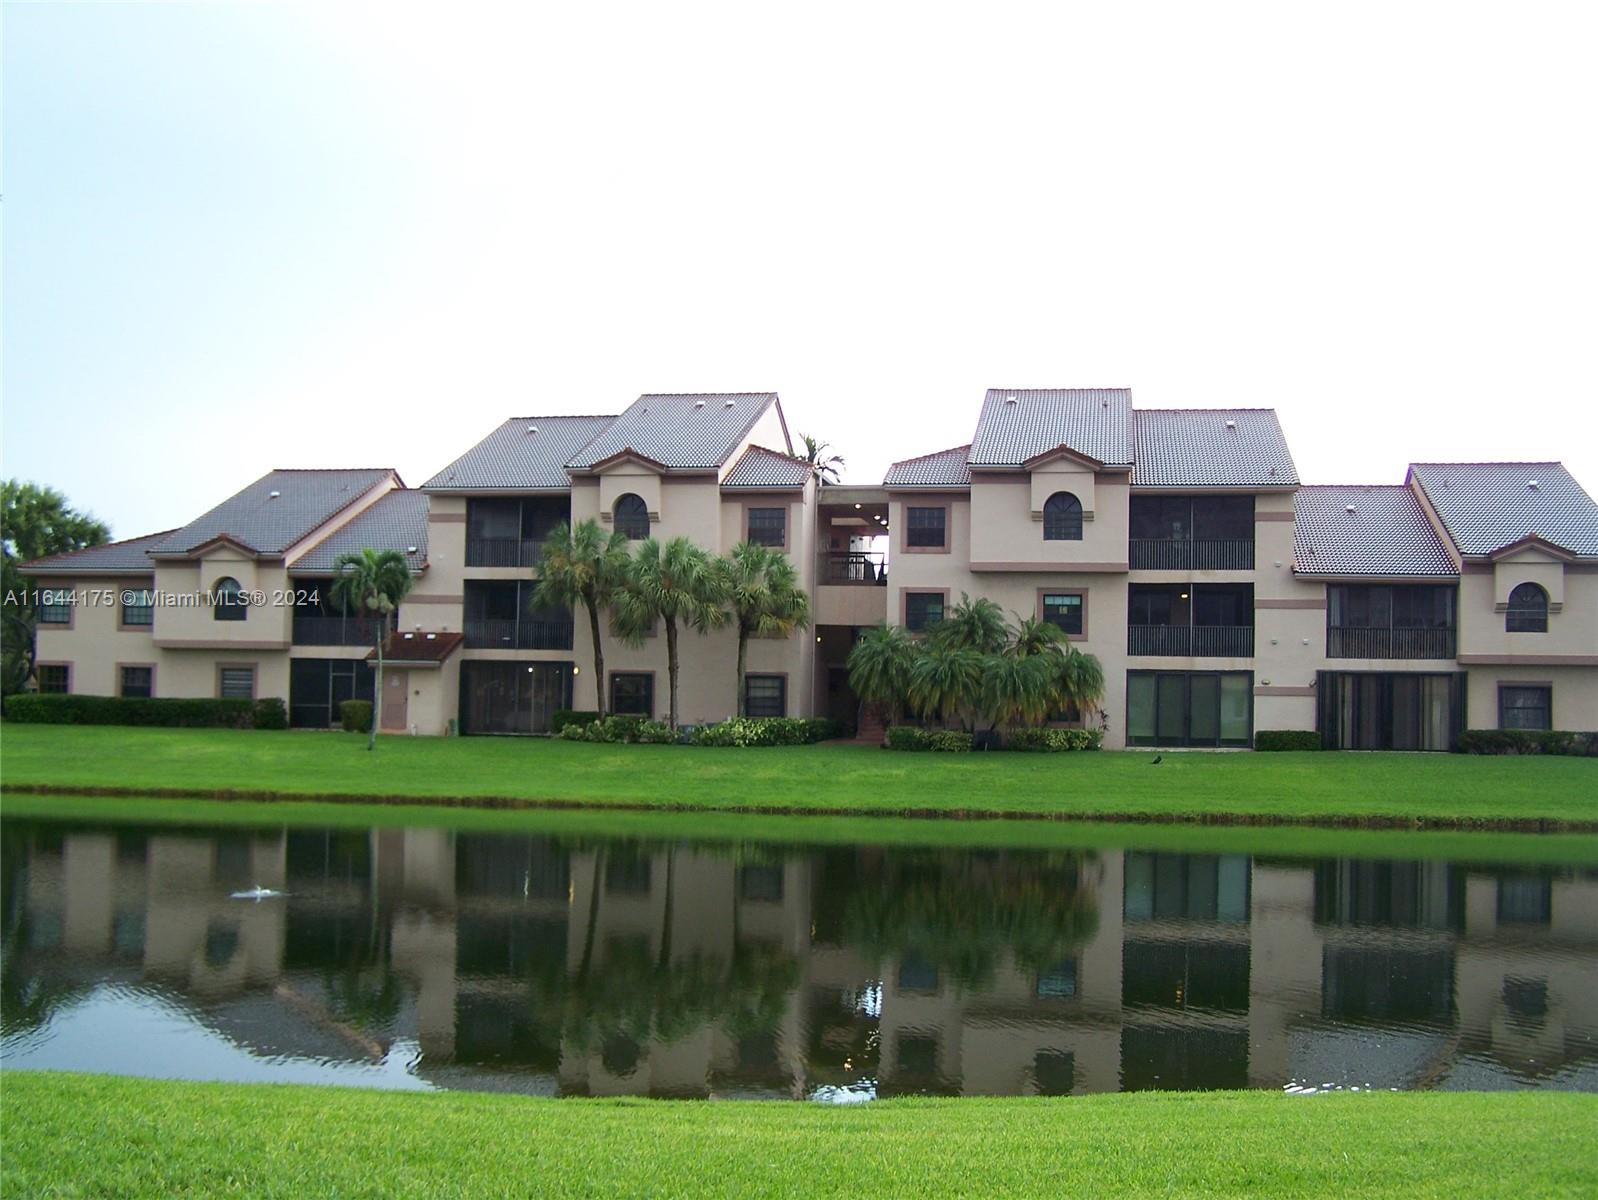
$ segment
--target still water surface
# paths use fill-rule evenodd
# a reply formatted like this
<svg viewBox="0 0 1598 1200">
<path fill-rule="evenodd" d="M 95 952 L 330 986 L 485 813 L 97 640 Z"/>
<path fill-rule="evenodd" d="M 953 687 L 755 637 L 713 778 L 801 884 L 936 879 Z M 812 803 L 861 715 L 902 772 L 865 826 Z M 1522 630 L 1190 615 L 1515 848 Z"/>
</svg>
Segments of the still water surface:
<svg viewBox="0 0 1598 1200">
<path fill-rule="evenodd" d="M 1094 850 L 1002 851 L 647 841 L 468 833 L 432 828 L 203 830 L 17 821 L 3 826 L 2 1065 L 180 1078 L 458 1088 L 543 1094 L 793 1098 L 844 1102 L 898 1094 L 1028 1095 L 1199 1088 L 1598 1088 L 1598 872 L 1584 868 Z"/>
</svg>

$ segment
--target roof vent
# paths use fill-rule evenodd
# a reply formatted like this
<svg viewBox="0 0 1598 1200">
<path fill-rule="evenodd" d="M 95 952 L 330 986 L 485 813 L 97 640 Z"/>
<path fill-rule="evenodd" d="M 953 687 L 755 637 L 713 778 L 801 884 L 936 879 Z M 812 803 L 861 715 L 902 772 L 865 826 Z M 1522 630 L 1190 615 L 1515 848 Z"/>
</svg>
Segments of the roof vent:
<svg viewBox="0 0 1598 1200">
<path fill-rule="evenodd" d="M 1345 511 L 1349 514 L 1353 514 L 1357 511 L 1355 505 L 1345 505 Z"/>
<path fill-rule="evenodd" d="M 1538 480 L 1530 480 L 1527 485 L 1528 489 L 1533 490 L 1538 490 L 1540 485 Z"/>
<path fill-rule="evenodd" d="M 535 434 L 539 432 L 537 425 L 529 425 L 525 431 L 529 434 Z"/>
<path fill-rule="evenodd" d="M 1225 421 L 1225 427 L 1230 430 L 1236 430 L 1236 421 L 1229 419 Z"/>
<path fill-rule="evenodd" d="M 729 398 L 724 403 L 723 408 L 734 408 L 736 401 Z"/>
<path fill-rule="evenodd" d="M 1007 397 L 1005 401 L 1005 405 L 1013 405 L 1017 404 L 1017 397 L 1012 394 Z"/>
<path fill-rule="evenodd" d="M 418 553 L 418 547 L 413 545 L 407 547 L 406 553 L 413 555 Z"/>
<path fill-rule="evenodd" d="M 269 492 L 268 499 L 274 500 L 281 497 L 281 492 L 277 490 L 273 490 Z"/>
<path fill-rule="evenodd" d="M 693 407 L 696 409 L 701 409 L 705 407 L 705 401 L 701 399 L 695 401 Z"/>
</svg>

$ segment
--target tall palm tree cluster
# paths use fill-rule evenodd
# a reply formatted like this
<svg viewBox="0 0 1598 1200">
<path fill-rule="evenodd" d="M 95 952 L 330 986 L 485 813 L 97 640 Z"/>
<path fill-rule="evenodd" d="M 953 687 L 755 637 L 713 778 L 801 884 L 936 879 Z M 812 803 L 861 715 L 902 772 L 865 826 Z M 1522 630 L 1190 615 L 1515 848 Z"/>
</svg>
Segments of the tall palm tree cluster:
<svg viewBox="0 0 1598 1200">
<path fill-rule="evenodd" d="M 1031 617 L 1008 621 L 999 606 L 987 598 L 972 599 L 962 593 L 961 602 L 922 634 L 912 634 L 900 626 L 880 625 L 863 633 L 851 652 L 849 662 L 851 685 L 862 701 L 893 714 L 908 708 L 928 720 L 974 729 L 980 721 L 991 728 L 1041 724 L 1055 714 L 1074 708 L 1084 713 L 1095 709 L 1104 691 L 1103 669 L 1096 657 L 1077 651 L 1055 625 Z"/>
<path fill-rule="evenodd" d="M 739 716 L 745 715 L 745 678 L 748 640 L 754 636 L 786 637 L 810 624 L 810 605 L 793 564 L 782 551 L 746 540 L 721 557 L 680 536 L 663 542 L 651 537 L 632 545 L 620 531 L 607 534 L 591 519 L 554 529 L 542 546 L 534 602 L 541 607 L 585 609 L 589 619 L 600 715 L 606 714 L 602 612 L 609 611 L 613 632 L 630 646 L 639 646 L 654 628 L 662 627 L 667 650 L 669 687 L 668 724 L 678 726 L 681 640 L 685 633 L 703 634 L 732 624 L 738 635 L 736 692 Z"/>
</svg>

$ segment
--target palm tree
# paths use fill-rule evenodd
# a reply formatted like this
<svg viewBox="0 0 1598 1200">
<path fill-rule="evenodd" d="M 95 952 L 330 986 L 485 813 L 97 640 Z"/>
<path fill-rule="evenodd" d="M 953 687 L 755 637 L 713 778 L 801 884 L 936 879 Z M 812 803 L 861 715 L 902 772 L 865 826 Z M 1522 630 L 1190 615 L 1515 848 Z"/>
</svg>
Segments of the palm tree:
<svg viewBox="0 0 1598 1200">
<path fill-rule="evenodd" d="M 1058 672 L 1050 659 L 1058 656 L 1052 650 L 1042 653 L 1026 655 L 1005 654 L 985 656 L 976 704 L 990 722 L 990 729 L 1009 723 L 1040 723 L 1060 707 L 1055 701 L 1058 689 Z"/>
<path fill-rule="evenodd" d="M 368 750 L 375 749 L 376 732 L 379 727 L 383 692 L 383 643 L 388 631 L 391 616 L 412 587 L 413 579 L 404 555 L 394 550 L 377 550 L 366 548 L 357 553 L 350 552 L 339 555 L 333 567 L 337 576 L 331 590 L 333 596 L 346 610 L 375 617 L 376 667 L 374 700 Z"/>
<path fill-rule="evenodd" d="M 992 703 L 989 713 L 1005 712 L 995 719 L 1040 721 L 1050 713 L 1073 707 L 1085 712 L 1097 708 L 1104 691 L 1103 667 L 1095 656 L 1078 651 L 1056 625 L 1030 617 L 1018 621 L 1004 657 L 1020 664 L 1043 664 L 1024 675 L 1011 674 L 1012 685 L 1025 678 L 1029 686 L 1009 692 L 1010 704 L 999 703 L 1004 689 L 998 680 L 989 679 L 985 698 Z"/>
<path fill-rule="evenodd" d="M 928 641 L 947 648 L 971 649 L 981 654 L 997 654 L 1005 649 L 1010 633 L 1002 609 L 990 599 L 981 596 L 974 600 L 962 592 L 960 602 L 949 609 L 941 620 L 928 630 Z"/>
<path fill-rule="evenodd" d="M 751 541 L 743 541 L 718 563 L 722 576 L 722 586 L 736 623 L 738 638 L 736 677 L 737 712 L 739 716 L 747 716 L 745 690 L 747 644 L 751 636 L 787 637 L 809 625 L 810 611 L 808 596 L 799 583 L 797 570 L 784 552 Z"/>
<path fill-rule="evenodd" d="M 848 660 L 850 686 L 863 704 L 897 714 L 908 697 L 910 669 L 918 647 L 915 639 L 903 626 L 880 623 L 863 631 L 852 648 Z"/>
<path fill-rule="evenodd" d="M 679 628 L 686 625 L 702 633 L 723 626 L 728 620 L 723 576 L 711 555 L 685 537 L 676 537 L 663 544 L 651 537 L 639 542 L 622 587 L 616 593 L 614 601 L 618 631 L 629 644 L 637 647 L 657 619 L 664 623 L 667 645 L 669 684 L 669 723 L 672 730 L 677 728 L 679 711 Z"/>
<path fill-rule="evenodd" d="M 909 701 L 923 715 L 947 722 L 950 718 L 975 707 L 979 699 L 984 671 L 991 658 L 971 648 L 928 642 L 914 659 L 909 672 Z"/>
<path fill-rule="evenodd" d="M 818 480 L 823 484 L 835 484 L 839 482 L 841 470 L 846 465 L 844 457 L 834 451 L 831 443 L 808 434 L 800 434 L 801 439 L 805 447 L 804 460 L 809 463 Z"/>
<path fill-rule="evenodd" d="M 591 630 L 597 710 L 604 717 L 607 705 L 600 611 L 608 607 L 627 572 L 629 542 L 619 530 L 607 535 L 592 517 L 573 526 L 562 523 L 552 530 L 541 547 L 534 603 L 542 608 L 574 609 L 580 604 L 587 609 Z"/>
</svg>

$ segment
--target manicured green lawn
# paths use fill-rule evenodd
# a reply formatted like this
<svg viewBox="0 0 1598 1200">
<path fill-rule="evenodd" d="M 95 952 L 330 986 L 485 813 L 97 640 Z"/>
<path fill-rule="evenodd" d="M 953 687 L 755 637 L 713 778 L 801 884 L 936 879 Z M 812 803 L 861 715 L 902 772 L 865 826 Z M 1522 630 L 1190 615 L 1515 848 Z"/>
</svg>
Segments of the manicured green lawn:
<svg viewBox="0 0 1598 1200">
<path fill-rule="evenodd" d="M 339 1196 L 1026 1196 L 1191 1195 L 1456 1197 L 1461 1195 L 1580 1196 L 1598 1189 L 1592 1131 L 1598 1123 L 1598 1098 L 1572 1094 L 1340 1094 L 1299 1097 L 1274 1093 L 1142 1094 L 1043 1100 L 895 1100 L 842 1109 L 797 1103 L 550 1100 L 468 1094 L 405 1094 L 322 1088 L 174 1083 L 46 1073 L 8 1073 L 3 1093 L 4 1151 L 0 1188 L 8 1196 L 160 1195 Z"/>
<path fill-rule="evenodd" d="M 198 795 L 229 791 L 344 797 L 513 800 L 700 810 L 877 814 L 1044 814 L 1181 820 L 1227 815 L 1281 820 L 1412 820 L 1466 825 L 1497 821 L 1598 822 L 1598 760 L 1406 754 L 1218 754 L 1166 752 L 1157 766 L 1149 752 L 1054 754 L 905 754 L 852 744 L 746 750 L 659 746 L 604 746 L 545 739 L 460 739 L 384 738 L 371 754 L 358 734 L 5 725 L 0 750 L 0 784 L 94 788 L 179 789 Z"/>
<path fill-rule="evenodd" d="M 612 838 L 736 845 L 762 843 L 786 847 L 832 845 L 1010 850 L 1140 850 L 1285 858 L 1353 858 L 1451 861 L 1455 863 L 1598 866 L 1598 839 L 1588 833 L 1537 833 L 1316 827 L 1307 825 L 1254 826 L 1078 821 L 963 821 L 847 816 L 778 816 L 729 812 L 634 811 L 614 808 L 522 809 L 345 802 L 170 799 L 144 796 L 81 796 L 0 792 L 0 812 L 8 819 L 43 819 L 101 825 L 132 823 L 182 826 L 190 830 L 220 827 L 446 828 L 452 831 L 545 837 Z"/>
</svg>

